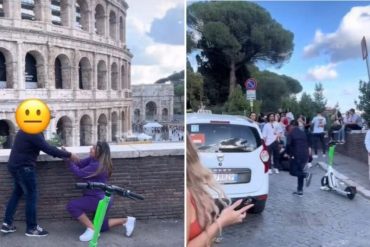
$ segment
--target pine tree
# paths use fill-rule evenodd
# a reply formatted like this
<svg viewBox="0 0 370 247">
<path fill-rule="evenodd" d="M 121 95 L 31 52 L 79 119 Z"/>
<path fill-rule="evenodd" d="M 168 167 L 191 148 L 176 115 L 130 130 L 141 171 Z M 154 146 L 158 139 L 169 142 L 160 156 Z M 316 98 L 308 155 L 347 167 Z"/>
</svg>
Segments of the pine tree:
<svg viewBox="0 0 370 247">
<path fill-rule="evenodd" d="M 314 101 L 315 111 L 318 112 L 323 112 L 325 109 L 327 102 L 327 101 L 323 95 L 323 90 L 324 92 L 323 86 L 321 82 L 320 82 L 316 84 L 315 85 L 315 91 L 313 95 L 314 97 Z"/>
</svg>

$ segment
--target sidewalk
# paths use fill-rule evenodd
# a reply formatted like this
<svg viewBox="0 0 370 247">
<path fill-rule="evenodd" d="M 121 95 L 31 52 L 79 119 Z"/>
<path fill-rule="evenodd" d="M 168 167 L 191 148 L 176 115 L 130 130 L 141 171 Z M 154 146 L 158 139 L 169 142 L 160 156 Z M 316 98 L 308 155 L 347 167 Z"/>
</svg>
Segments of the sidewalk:
<svg viewBox="0 0 370 247">
<path fill-rule="evenodd" d="M 345 156 L 337 152 L 336 151 L 334 159 L 334 164 L 333 168 L 337 171 L 337 177 L 346 184 L 350 186 L 356 186 L 357 192 L 366 198 L 370 200 L 370 187 L 369 172 L 369 168 L 368 164 L 361 162 L 350 157 Z M 328 161 L 328 157 L 323 158 L 319 154 L 319 158 L 314 160 L 312 163 L 314 164 L 318 163 L 322 169 L 326 170 L 327 165 Z M 324 170 L 322 174 L 324 176 Z"/>
<path fill-rule="evenodd" d="M 184 240 L 184 236 L 183 219 L 179 220 L 146 220 L 144 221 L 138 220 L 133 234 L 130 238 L 126 237 L 122 227 L 115 228 L 108 232 L 102 233 L 98 246 L 105 247 L 162 247 L 183 246 Z M 14 222 L 17 227 L 17 232 L 8 234 L 0 233 L 0 246 L 4 247 L 85 247 L 89 246 L 88 242 L 79 242 L 78 236 L 83 233 L 84 229 L 78 222 L 70 220 L 66 220 L 61 222 L 57 221 L 42 221 L 38 223 L 48 231 L 49 231 L 49 235 L 41 238 L 33 237 L 27 237 L 24 235 L 25 229 L 25 222 Z"/>
</svg>

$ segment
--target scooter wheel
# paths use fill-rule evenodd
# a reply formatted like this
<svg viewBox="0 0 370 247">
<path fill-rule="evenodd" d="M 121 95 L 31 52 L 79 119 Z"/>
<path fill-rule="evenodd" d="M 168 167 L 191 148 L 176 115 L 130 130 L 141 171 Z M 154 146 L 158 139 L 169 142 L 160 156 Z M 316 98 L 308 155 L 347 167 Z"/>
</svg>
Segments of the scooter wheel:
<svg viewBox="0 0 370 247">
<path fill-rule="evenodd" d="M 351 186 L 347 186 L 349 187 L 346 187 L 345 191 L 350 193 L 347 194 L 347 196 L 350 200 L 354 199 L 355 196 L 357 192 L 356 187 Z"/>
<path fill-rule="evenodd" d="M 329 177 L 326 176 L 322 177 L 321 181 L 321 185 L 324 186 L 328 186 L 328 178 Z"/>
</svg>

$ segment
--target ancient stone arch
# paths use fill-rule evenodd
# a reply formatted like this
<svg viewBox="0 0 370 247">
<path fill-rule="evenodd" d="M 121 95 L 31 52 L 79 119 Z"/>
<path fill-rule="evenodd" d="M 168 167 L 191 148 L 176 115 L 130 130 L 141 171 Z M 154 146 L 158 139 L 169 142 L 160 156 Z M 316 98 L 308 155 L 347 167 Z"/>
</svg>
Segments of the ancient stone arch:
<svg viewBox="0 0 370 247">
<path fill-rule="evenodd" d="M 92 118 L 87 114 L 86 114 L 82 116 L 80 120 L 80 144 L 81 146 L 85 146 L 92 145 L 92 141 L 93 133 L 92 134 L 93 128 Z"/>
<path fill-rule="evenodd" d="M 84 57 L 80 59 L 78 66 L 78 77 L 79 89 L 87 90 L 91 90 L 92 88 L 92 67 L 90 62 L 88 58 L 86 57 Z"/>
<path fill-rule="evenodd" d="M 72 146 L 73 142 L 73 129 L 72 120 L 67 116 L 62 116 L 57 122 L 56 128 L 56 132 L 59 137 L 61 140 L 63 146 Z"/>
<path fill-rule="evenodd" d="M 25 73 L 26 89 L 30 89 L 41 88 L 45 87 L 45 74 L 44 67 L 45 61 L 43 55 L 39 51 L 35 50 L 30 50 L 32 51 L 27 52 L 25 58 Z"/>
<path fill-rule="evenodd" d="M 97 71 L 97 80 L 98 78 L 97 85 L 97 89 L 100 90 L 106 90 L 107 88 L 107 69 L 106 62 L 104 60 L 100 60 L 98 64 Z"/>
<path fill-rule="evenodd" d="M 98 135 L 98 141 L 107 141 L 107 129 L 108 121 L 106 115 L 103 113 L 99 115 L 97 127 Z"/>
<path fill-rule="evenodd" d="M 54 64 L 54 76 L 55 88 L 58 89 L 71 89 L 71 64 L 70 60 L 67 55 L 63 54 L 61 54 L 56 57 Z"/>
<path fill-rule="evenodd" d="M 105 11 L 104 7 L 100 4 L 97 4 L 95 8 L 95 30 L 96 34 L 103 36 L 105 35 L 105 24 L 106 22 Z"/>
</svg>

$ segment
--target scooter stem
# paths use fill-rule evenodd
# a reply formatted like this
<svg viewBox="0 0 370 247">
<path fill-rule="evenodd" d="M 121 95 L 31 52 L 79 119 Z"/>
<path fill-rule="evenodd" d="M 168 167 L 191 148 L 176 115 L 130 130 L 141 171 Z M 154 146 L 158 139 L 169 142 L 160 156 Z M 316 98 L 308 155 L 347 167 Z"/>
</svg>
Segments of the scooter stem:
<svg viewBox="0 0 370 247">
<path fill-rule="evenodd" d="M 334 155 L 335 149 L 335 145 L 330 145 L 332 146 L 329 146 L 328 156 L 328 160 L 329 166 L 332 166 L 333 165 Z"/>
</svg>

